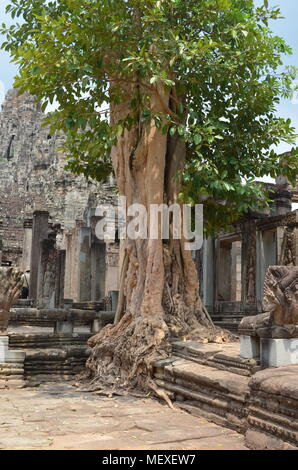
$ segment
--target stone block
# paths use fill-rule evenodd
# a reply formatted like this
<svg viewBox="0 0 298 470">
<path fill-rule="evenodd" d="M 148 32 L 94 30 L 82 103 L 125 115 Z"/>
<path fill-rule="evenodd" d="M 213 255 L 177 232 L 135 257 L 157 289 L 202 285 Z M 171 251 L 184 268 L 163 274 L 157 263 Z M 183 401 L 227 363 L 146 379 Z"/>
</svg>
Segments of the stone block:
<svg viewBox="0 0 298 470">
<path fill-rule="evenodd" d="M 240 338 L 240 355 L 242 358 L 249 359 L 253 359 L 259 357 L 260 357 L 260 342 L 259 338 L 251 336 L 245 335 L 241 335 Z"/>
<path fill-rule="evenodd" d="M 73 334 L 74 326 L 73 322 L 71 321 L 57 321 L 55 324 L 55 333 L 70 335 L 72 335 Z"/>
<path fill-rule="evenodd" d="M 278 367 L 298 364 L 298 338 L 286 339 L 281 339 L 261 338 L 261 365 L 265 367 Z"/>
<path fill-rule="evenodd" d="M 8 363 L 20 363 L 24 362 L 25 356 L 25 352 L 21 351 L 9 350 L 9 340 L 8 336 L 0 336 L 0 362 L 1 364 Z"/>
</svg>

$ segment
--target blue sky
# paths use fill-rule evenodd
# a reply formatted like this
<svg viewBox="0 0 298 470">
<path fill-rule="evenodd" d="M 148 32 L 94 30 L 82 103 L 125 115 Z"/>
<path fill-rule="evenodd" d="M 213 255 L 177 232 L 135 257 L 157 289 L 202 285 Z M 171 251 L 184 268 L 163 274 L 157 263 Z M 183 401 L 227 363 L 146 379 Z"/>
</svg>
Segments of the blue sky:
<svg viewBox="0 0 298 470">
<path fill-rule="evenodd" d="M 298 0 L 269 0 L 270 6 L 280 6 L 284 17 L 284 19 L 272 22 L 271 27 L 275 33 L 285 38 L 287 42 L 293 49 L 293 55 L 288 57 L 286 55 L 284 62 L 288 65 L 294 65 L 298 66 L 298 37 L 297 30 L 298 8 Z M 13 64 L 10 63 L 10 58 L 8 54 L 0 50 L 0 103 L 2 100 L 5 92 L 12 87 L 13 79 L 17 72 L 17 67 Z M 279 105 L 278 110 L 279 115 L 286 118 L 290 117 L 298 132 L 298 93 L 296 99 L 297 100 L 285 100 Z M 8 0 L 0 0 L 0 23 L 10 24 L 10 16 L 5 14 L 5 8 L 8 3 Z M 281 152 L 288 149 L 287 144 L 281 144 L 279 148 Z M 256 4 L 262 4 L 262 0 L 255 0 Z"/>
</svg>

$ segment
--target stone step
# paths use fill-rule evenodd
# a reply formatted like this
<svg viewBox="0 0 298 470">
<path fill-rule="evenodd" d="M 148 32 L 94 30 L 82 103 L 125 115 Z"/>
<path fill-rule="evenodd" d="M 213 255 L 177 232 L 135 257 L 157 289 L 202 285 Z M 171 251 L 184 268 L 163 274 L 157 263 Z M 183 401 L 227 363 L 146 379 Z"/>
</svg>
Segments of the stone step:
<svg viewBox="0 0 298 470">
<path fill-rule="evenodd" d="M 195 341 L 176 341 L 172 343 L 172 351 L 175 356 L 203 365 L 209 366 L 232 373 L 244 376 L 250 376 L 261 369 L 260 366 L 259 361 L 255 359 L 244 359 L 240 357 L 240 343 L 217 344 L 213 343 L 206 344 L 202 344 Z"/>
<path fill-rule="evenodd" d="M 182 359 L 174 356 L 171 358 L 155 362 L 154 373 L 155 380 L 159 387 L 169 392 L 170 396 L 178 401 L 180 407 L 190 412 L 199 416 L 203 416 L 217 424 L 231 428 L 239 432 L 245 433 L 247 426 L 247 412 L 246 404 L 249 393 L 248 383 L 250 378 L 230 372 L 219 370 L 214 367 L 203 365 L 190 360 Z"/>
<path fill-rule="evenodd" d="M 88 302 L 78 302 L 72 303 L 72 307 L 71 308 L 75 309 L 84 310 L 103 311 L 105 310 L 106 304 L 104 300 L 100 300 L 102 301 L 94 302 L 96 301 Z"/>
<path fill-rule="evenodd" d="M 53 348 L 57 348 L 69 345 L 77 345 L 86 346 L 87 340 L 91 337 L 91 333 L 74 333 L 70 335 L 48 333 L 40 334 L 23 334 L 11 333 L 9 336 L 9 347 L 15 349 L 34 349 L 32 348 L 40 349 L 47 348 L 45 349 Z"/>
<path fill-rule="evenodd" d="M 298 365 L 292 365 L 275 368 L 267 368 L 254 375 L 250 380 L 250 395 L 247 420 L 249 428 L 246 434 L 246 442 L 248 447 L 256 450 L 267 449 L 293 449 L 297 450 L 298 446 Z"/>
<path fill-rule="evenodd" d="M 62 377 L 67 376 L 74 376 L 84 370 L 86 361 L 90 354 L 90 349 L 85 346 L 66 346 L 59 349 L 55 348 L 47 349 L 37 349 L 27 350 L 24 365 L 24 371 L 25 379 L 28 380 L 33 376 L 41 375 L 46 376 L 58 376 Z"/>
<path fill-rule="evenodd" d="M 159 388 L 165 390 L 172 400 L 176 400 L 176 404 L 181 408 L 197 416 L 205 418 L 215 423 L 235 430 L 246 435 L 246 445 L 252 449 L 298 449 L 298 365 L 269 368 L 255 371 L 251 376 L 237 373 L 231 365 L 234 361 L 238 362 L 236 344 L 225 345 L 215 344 L 199 344 L 195 342 L 174 342 L 173 347 L 175 354 L 170 358 L 158 361 L 154 365 L 154 377 Z M 221 358 L 225 362 L 223 371 L 219 367 Z M 239 369 L 238 363 L 235 369 Z"/>
<path fill-rule="evenodd" d="M 14 308 L 17 307 L 22 308 L 27 307 L 32 308 L 34 305 L 34 300 L 32 299 L 18 299 L 13 306 Z"/>
</svg>

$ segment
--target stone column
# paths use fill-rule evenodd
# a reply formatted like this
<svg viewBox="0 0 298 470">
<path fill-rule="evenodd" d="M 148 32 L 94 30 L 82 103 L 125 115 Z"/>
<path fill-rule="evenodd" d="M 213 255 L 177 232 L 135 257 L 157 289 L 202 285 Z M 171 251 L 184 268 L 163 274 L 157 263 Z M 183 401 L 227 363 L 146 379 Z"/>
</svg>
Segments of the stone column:
<svg viewBox="0 0 298 470">
<path fill-rule="evenodd" d="M 72 286 L 73 258 L 73 247 L 74 233 L 68 233 L 66 236 L 66 244 L 65 265 L 64 287 L 64 298 L 67 299 L 72 299 Z"/>
<path fill-rule="evenodd" d="M 119 244 L 115 243 L 107 243 L 106 246 L 107 253 L 106 256 L 106 273 L 105 292 L 105 296 L 109 296 L 109 291 L 115 291 L 119 290 Z"/>
<path fill-rule="evenodd" d="M 47 239 L 48 235 L 48 221 L 49 213 L 46 211 L 35 211 L 33 214 L 32 237 L 31 264 L 30 262 L 30 278 L 29 297 L 32 299 L 36 299 L 37 295 L 38 274 L 38 270 L 40 255 L 40 251 L 41 247 L 40 245 L 42 240 Z"/>
<path fill-rule="evenodd" d="M 214 239 L 210 237 L 204 240 L 202 262 L 203 266 L 202 273 L 203 271 L 202 282 L 202 289 L 203 299 L 208 311 L 213 311 L 215 298 L 214 274 L 215 252 L 214 254 L 215 246 Z"/>
<path fill-rule="evenodd" d="M 78 239 L 79 245 L 78 261 L 79 265 L 79 302 L 85 302 L 91 300 L 91 227 L 81 227 L 79 231 L 79 235 Z"/>
<path fill-rule="evenodd" d="M 292 196 L 290 191 L 286 189 L 277 189 L 277 191 L 273 194 L 273 198 L 272 211 L 271 209 L 272 215 L 282 215 L 292 211 L 292 202 L 291 200 Z"/>
<path fill-rule="evenodd" d="M 79 290 L 80 282 L 80 232 L 81 228 L 85 226 L 85 222 L 81 220 L 76 220 L 76 226 L 68 237 L 66 259 L 66 265 L 65 272 L 66 270 L 65 291 L 65 298 L 71 299 L 75 302 L 79 302 L 80 288 Z"/>
<path fill-rule="evenodd" d="M 56 258 L 56 268 L 55 289 L 55 307 L 61 307 L 63 304 L 63 299 L 65 298 L 64 293 L 65 271 L 66 250 L 58 250 Z"/>
<path fill-rule="evenodd" d="M 246 220 L 241 227 L 242 238 L 241 253 L 241 275 L 242 279 L 241 298 L 245 312 L 249 313 L 256 314 L 257 310 L 256 297 L 256 283 L 257 261 L 257 251 L 256 226 L 254 220 Z"/>
<path fill-rule="evenodd" d="M 38 269 L 37 303 L 39 308 L 55 308 L 55 297 L 56 275 L 57 253 L 54 239 L 46 239 L 41 242 L 40 247 L 40 257 Z"/>
<path fill-rule="evenodd" d="M 25 219 L 23 226 L 24 231 L 23 246 L 22 257 L 22 261 L 21 268 L 22 266 L 22 271 L 24 271 L 28 268 L 30 268 L 31 259 L 32 241 L 32 219 Z"/>
<path fill-rule="evenodd" d="M 93 241 L 91 248 L 91 301 L 97 301 L 105 296 L 105 286 L 106 264 L 106 244 L 99 241 Z"/>
<path fill-rule="evenodd" d="M 223 301 L 231 301 L 231 264 L 232 260 L 231 255 L 231 243 L 223 241 L 220 241 L 219 253 L 218 266 L 218 299 L 216 300 Z"/>
</svg>

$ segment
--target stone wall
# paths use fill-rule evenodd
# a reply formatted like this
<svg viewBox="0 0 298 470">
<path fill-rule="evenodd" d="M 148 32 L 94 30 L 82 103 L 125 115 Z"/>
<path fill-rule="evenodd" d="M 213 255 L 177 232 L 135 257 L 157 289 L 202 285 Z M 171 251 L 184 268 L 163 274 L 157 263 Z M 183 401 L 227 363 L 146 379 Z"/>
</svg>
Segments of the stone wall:
<svg viewBox="0 0 298 470">
<path fill-rule="evenodd" d="M 36 103 L 31 95 L 27 94 L 18 96 L 17 90 L 10 90 L 7 94 L 0 115 L 0 238 L 3 242 L 3 252 L 2 261 L 20 265 L 22 256 L 24 232 L 23 226 L 26 219 L 31 218 L 34 211 L 39 210 L 48 211 L 50 215 L 50 222 L 61 224 L 62 229 L 67 230 L 75 227 L 75 219 L 82 219 L 90 201 L 95 195 L 97 200 L 106 203 L 112 201 L 114 197 L 110 184 L 99 184 L 65 171 L 65 157 L 57 150 L 63 143 L 62 137 L 58 135 L 51 135 L 47 127 L 42 127 L 43 115 L 40 104 Z"/>
</svg>

